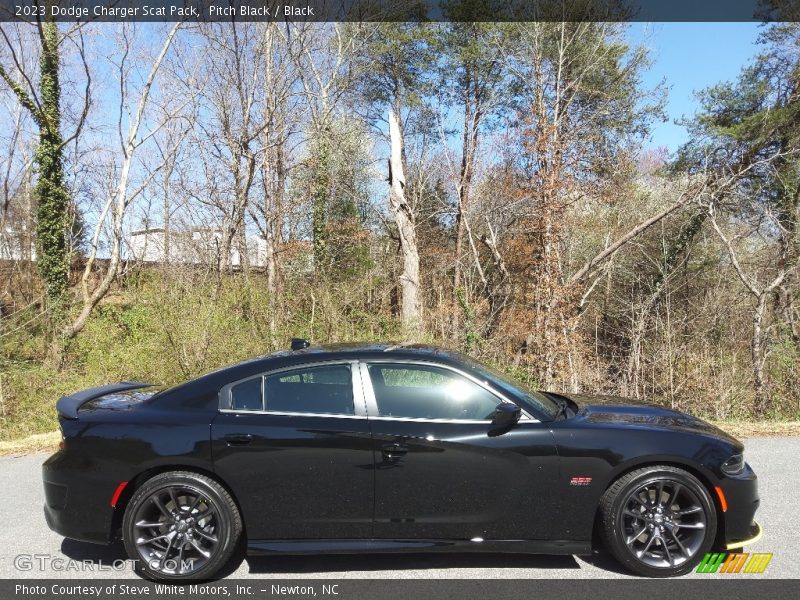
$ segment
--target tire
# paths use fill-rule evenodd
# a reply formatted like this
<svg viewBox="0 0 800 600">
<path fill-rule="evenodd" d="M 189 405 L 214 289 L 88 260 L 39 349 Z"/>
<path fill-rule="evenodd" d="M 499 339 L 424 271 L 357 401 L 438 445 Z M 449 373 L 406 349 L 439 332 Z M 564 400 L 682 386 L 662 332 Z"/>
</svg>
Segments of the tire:
<svg viewBox="0 0 800 600">
<path fill-rule="evenodd" d="M 135 562 L 137 572 L 149 579 L 166 581 L 211 579 L 229 561 L 236 550 L 242 533 L 242 521 L 236 504 L 226 489 L 213 479 L 197 473 L 185 471 L 175 471 L 157 475 L 145 482 L 133 495 L 124 513 L 122 531 L 126 552 Z"/>
<path fill-rule="evenodd" d="M 694 569 L 714 544 L 717 526 L 717 511 L 708 490 L 695 476 L 679 468 L 664 465 L 641 468 L 625 474 L 613 483 L 602 497 L 600 507 L 600 532 L 606 547 L 623 567 L 637 575 L 649 577 L 668 577 L 682 575 Z"/>
</svg>

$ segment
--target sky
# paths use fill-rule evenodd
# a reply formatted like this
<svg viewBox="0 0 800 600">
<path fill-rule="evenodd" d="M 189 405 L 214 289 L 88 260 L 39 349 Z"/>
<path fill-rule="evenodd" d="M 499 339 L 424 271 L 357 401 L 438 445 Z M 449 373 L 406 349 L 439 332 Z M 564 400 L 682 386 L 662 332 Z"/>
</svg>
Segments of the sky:
<svg viewBox="0 0 800 600">
<path fill-rule="evenodd" d="M 762 28 L 756 23 L 631 23 L 628 35 L 631 44 L 643 44 L 650 49 L 654 64 L 643 76 L 643 83 L 652 89 L 665 78 L 668 89 L 668 98 L 666 109 L 668 122 L 655 124 L 648 146 L 652 148 L 665 147 L 672 153 L 689 138 L 686 129 L 674 122 L 684 117 L 692 117 L 698 105 L 693 93 L 721 81 L 734 80 L 740 71 L 759 50 L 756 40 Z"/>
</svg>

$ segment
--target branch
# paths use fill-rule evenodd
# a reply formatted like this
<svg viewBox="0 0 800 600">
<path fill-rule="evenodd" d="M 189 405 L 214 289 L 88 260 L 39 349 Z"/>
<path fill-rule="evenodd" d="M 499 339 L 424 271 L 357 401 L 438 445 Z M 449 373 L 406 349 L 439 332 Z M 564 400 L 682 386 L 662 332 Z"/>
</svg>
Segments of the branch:
<svg viewBox="0 0 800 600">
<path fill-rule="evenodd" d="M 763 288 L 759 288 L 755 280 L 745 273 L 738 259 L 738 256 L 732 245 L 731 241 L 725 235 L 719 226 L 716 219 L 713 203 L 709 203 L 708 208 L 708 214 L 714 229 L 719 237 L 725 245 L 735 271 L 742 282 L 749 292 L 758 299 L 763 295 L 770 293 L 782 283 L 787 273 L 785 269 L 780 271 L 770 284 Z"/>
<path fill-rule="evenodd" d="M 687 191 L 675 202 L 659 213 L 648 219 L 638 224 L 625 234 L 585 263 L 569 280 L 569 284 L 574 284 L 584 280 L 595 267 L 611 257 L 626 244 L 649 228 L 677 210 L 685 206 L 689 200 L 689 191 Z M 695 191 L 695 186 L 690 190 Z"/>
<path fill-rule="evenodd" d="M 17 69 L 27 84 L 30 94 L 17 82 L 13 80 L 4 68 L 0 64 L 0 75 L 8 84 L 20 100 L 24 107 L 31 112 L 38 125 L 42 126 L 44 122 L 40 104 L 33 84 L 24 69 L 22 63 L 4 29 L 0 26 L 0 34 L 4 39 L 9 50 L 14 63 Z"/>
<path fill-rule="evenodd" d="M 12 79 L 4 67 L 0 64 L 0 76 L 7 84 L 12 91 L 17 97 L 23 107 L 28 110 L 36 122 L 41 128 L 44 124 L 41 112 L 38 106 L 30 96 L 20 84 Z"/>
</svg>

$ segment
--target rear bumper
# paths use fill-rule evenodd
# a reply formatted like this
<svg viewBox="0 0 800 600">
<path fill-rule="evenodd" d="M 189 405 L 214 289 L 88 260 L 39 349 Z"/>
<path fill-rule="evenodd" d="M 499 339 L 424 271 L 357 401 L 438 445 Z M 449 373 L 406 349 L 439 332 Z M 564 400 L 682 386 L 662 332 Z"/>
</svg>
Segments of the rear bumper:
<svg viewBox="0 0 800 600">
<path fill-rule="evenodd" d="M 110 498 L 110 494 L 99 494 L 97 490 L 105 487 L 106 483 L 95 479 L 92 472 L 73 467 L 61 452 L 57 452 L 43 464 L 42 472 L 45 496 L 44 516 L 49 528 L 64 537 L 88 542 L 106 544 L 110 542 L 111 526 L 114 509 L 106 502 L 100 502 L 103 497 Z"/>
</svg>

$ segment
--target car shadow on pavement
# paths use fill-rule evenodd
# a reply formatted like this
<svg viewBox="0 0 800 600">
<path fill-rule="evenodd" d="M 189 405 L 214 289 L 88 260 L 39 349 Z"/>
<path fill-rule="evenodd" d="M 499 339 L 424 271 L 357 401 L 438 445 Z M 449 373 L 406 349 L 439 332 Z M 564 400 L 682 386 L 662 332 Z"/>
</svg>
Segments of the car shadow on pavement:
<svg viewBox="0 0 800 600">
<path fill-rule="evenodd" d="M 444 553 L 438 554 L 307 555 L 279 556 L 250 556 L 246 558 L 250 573 L 289 573 L 293 574 L 337 572 L 417 570 L 496 568 L 525 569 L 576 569 L 580 568 L 574 557 L 570 556 L 528 555 L 521 554 Z"/>
<path fill-rule="evenodd" d="M 109 565 L 118 560 L 123 560 L 127 558 L 126 552 L 121 542 L 119 542 L 109 545 L 94 544 L 65 538 L 62 542 L 61 547 L 61 551 L 67 558 L 78 561 L 88 561 L 99 564 Z"/>
<path fill-rule="evenodd" d="M 604 549 L 594 549 L 591 555 L 581 556 L 580 558 L 586 563 L 604 571 L 605 571 L 630 577 L 634 576 L 630 572 L 623 568 L 617 560 L 609 553 Z"/>
<path fill-rule="evenodd" d="M 382 554 L 276 555 L 272 556 L 245 556 L 242 545 L 214 579 L 220 579 L 233 575 L 245 562 L 247 571 L 252 574 L 298 574 L 348 572 L 360 571 L 365 572 L 415 570 L 503 568 L 510 569 L 580 569 L 581 565 L 574 556 L 488 553 Z M 127 555 L 121 542 L 106 546 L 64 539 L 60 551 L 68 558 L 78 561 L 90 561 L 95 564 L 110 565 L 116 561 L 126 559 Z M 607 552 L 595 550 L 591 556 L 582 556 L 581 560 L 603 571 L 629 575 Z"/>
</svg>

